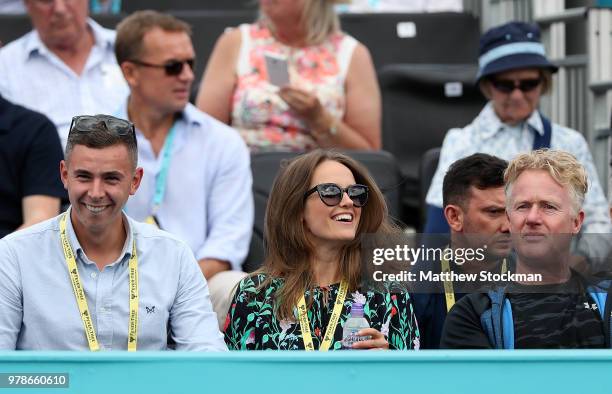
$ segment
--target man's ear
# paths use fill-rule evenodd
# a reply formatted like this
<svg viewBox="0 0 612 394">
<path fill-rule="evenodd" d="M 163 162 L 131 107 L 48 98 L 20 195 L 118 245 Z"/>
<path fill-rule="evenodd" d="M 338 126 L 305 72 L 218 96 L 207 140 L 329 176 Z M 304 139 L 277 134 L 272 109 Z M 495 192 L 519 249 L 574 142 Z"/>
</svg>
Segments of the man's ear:
<svg viewBox="0 0 612 394">
<path fill-rule="evenodd" d="M 130 187 L 130 195 L 134 195 L 138 189 L 142 180 L 142 179 L 144 172 L 142 167 L 137 167 L 134 171 L 134 173 Z"/>
<path fill-rule="evenodd" d="M 448 204 L 444 209 L 444 215 L 449 226 L 454 232 L 463 232 L 464 213 L 461 207 L 453 204 Z"/>
<path fill-rule="evenodd" d="M 67 167 L 66 160 L 61 160 L 60 163 L 60 169 L 59 167 L 60 173 L 60 177 L 65 189 L 67 190 L 68 168 L 67 170 Z"/>
<path fill-rule="evenodd" d="M 578 234 L 580 231 L 582 224 L 584 220 L 585 214 L 583 210 L 580 210 L 576 216 L 573 221 L 573 228 L 574 234 Z"/>
<path fill-rule="evenodd" d="M 120 66 L 121 70 L 126 81 L 131 88 L 136 82 L 136 75 L 138 71 L 135 65 L 134 64 L 130 62 L 124 61 Z"/>
</svg>

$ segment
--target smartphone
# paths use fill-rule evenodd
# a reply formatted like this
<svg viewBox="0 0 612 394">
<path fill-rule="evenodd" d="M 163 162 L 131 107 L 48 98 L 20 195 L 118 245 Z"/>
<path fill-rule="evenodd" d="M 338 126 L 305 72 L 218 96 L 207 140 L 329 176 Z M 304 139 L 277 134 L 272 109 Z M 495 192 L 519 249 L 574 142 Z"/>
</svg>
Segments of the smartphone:
<svg viewBox="0 0 612 394">
<path fill-rule="evenodd" d="M 272 84 L 276 86 L 281 87 L 289 84 L 288 62 L 286 58 L 280 55 L 270 53 L 266 53 L 265 56 L 266 67 L 268 76 L 268 81 Z"/>
</svg>

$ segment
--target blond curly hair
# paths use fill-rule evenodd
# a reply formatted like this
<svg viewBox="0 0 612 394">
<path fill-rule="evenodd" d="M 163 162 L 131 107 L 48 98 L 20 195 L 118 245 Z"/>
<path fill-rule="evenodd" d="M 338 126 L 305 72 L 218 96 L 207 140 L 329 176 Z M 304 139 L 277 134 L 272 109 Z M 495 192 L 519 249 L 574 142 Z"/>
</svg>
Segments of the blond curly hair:
<svg viewBox="0 0 612 394">
<path fill-rule="evenodd" d="M 588 190 L 588 177 L 585 169 L 572 154 L 560 150 L 540 149 L 525 153 L 520 154 L 511 161 L 504 173 L 505 190 L 506 200 L 508 204 L 510 194 L 514 183 L 523 172 L 529 170 L 544 170 L 558 183 L 568 189 L 572 203 L 572 208 L 575 214 L 579 212 L 583 205 L 585 196 Z"/>
</svg>

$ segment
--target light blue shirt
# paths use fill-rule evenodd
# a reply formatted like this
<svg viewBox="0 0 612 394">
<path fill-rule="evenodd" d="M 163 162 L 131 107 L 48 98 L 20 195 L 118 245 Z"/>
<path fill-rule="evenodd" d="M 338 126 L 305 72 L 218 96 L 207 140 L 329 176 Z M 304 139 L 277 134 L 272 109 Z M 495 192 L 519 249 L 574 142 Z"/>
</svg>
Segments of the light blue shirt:
<svg viewBox="0 0 612 394">
<path fill-rule="evenodd" d="M 175 134 L 164 197 L 156 216 L 161 227 L 186 242 L 194 253 L 197 260 L 211 258 L 228 261 L 234 270 L 241 270 L 241 265 L 248 252 L 252 231 L 254 212 L 252 190 L 252 175 L 250 167 L 250 154 L 243 140 L 235 130 L 188 104 L 175 124 Z M 144 176 L 137 193 L 128 200 L 125 211 L 136 220 L 143 221 L 151 212 L 157 174 L 160 170 L 163 152 L 156 157 L 148 140 L 137 129 L 137 136 L 139 156 L 138 163 L 144 170 Z M 125 106 L 115 115 L 127 119 L 127 110 Z"/>
<path fill-rule="evenodd" d="M 138 223 L 124 215 L 124 224 L 128 235 L 120 257 L 101 271 L 85 254 L 74 232 L 71 221 L 67 219 L 67 232 L 70 243 L 76 255 L 76 262 L 101 350 L 127 350 L 129 301 L 128 286 L 128 262 L 131 255 L 132 240 L 135 239 L 138 259 L 139 297 L 137 350 L 167 350 L 168 330 L 176 343 L 176 350 L 227 350 L 218 326 L 218 322 L 210 302 L 207 284 L 190 250 L 182 241 L 150 225 Z M 88 343 L 69 276 L 66 262 L 60 241 L 59 216 L 11 234 L 0 240 L 0 349 L 37 350 L 89 350 Z"/>
<path fill-rule="evenodd" d="M 114 52 L 115 31 L 103 28 L 90 18 L 88 24 L 94 36 L 95 41 L 81 75 L 78 75 L 58 57 L 46 47 L 35 30 L 8 44 L 0 49 L 0 93 L 8 100 L 44 114 L 50 118 L 57 128 L 64 149 L 72 116 L 86 114 L 111 114 L 128 95 L 129 89 L 117 64 Z"/>
<path fill-rule="evenodd" d="M 463 128 L 450 129 L 445 137 L 440 155 L 439 163 L 426 198 L 427 203 L 442 208 L 442 189 L 443 179 L 450 165 L 457 160 L 478 152 L 490 154 L 509 161 L 520 153 L 531 151 L 533 146 L 534 133 L 544 134 L 543 127 L 539 114 L 535 111 L 522 126 L 518 128 L 503 124 L 494 111 L 491 103 L 488 103 L 471 124 Z M 582 228 L 582 233 L 609 234 L 612 230 L 608 210 L 608 204 L 603 192 L 589 148 L 583 136 L 575 130 L 552 124 L 551 149 L 563 150 L 573 154 L 585 168 L 589 179 L 589 186 L 583 206 L 585 217 Z"/>
</svg>

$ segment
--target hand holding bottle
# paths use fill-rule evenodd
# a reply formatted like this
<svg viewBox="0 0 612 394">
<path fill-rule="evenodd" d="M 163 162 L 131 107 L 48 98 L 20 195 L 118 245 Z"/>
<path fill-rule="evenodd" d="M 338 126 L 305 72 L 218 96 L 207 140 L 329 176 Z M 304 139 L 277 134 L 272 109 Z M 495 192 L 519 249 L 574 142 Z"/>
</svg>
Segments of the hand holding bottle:
<svg viewBox="0 0 612 394">
<path fill-rule="evenodd" d="M 373 328 L 364 328 L 357 333 L 357 335 L 362 336 L 370 336 L 371 338 L 367 340 L 363 341 L 354 342 L 351 349 L 372 350 L 389 350 L 389 345 L 384 335 L 379 331 Z"/>
</svg>

